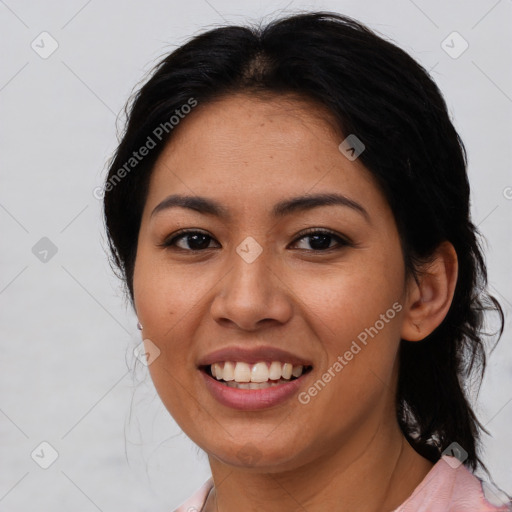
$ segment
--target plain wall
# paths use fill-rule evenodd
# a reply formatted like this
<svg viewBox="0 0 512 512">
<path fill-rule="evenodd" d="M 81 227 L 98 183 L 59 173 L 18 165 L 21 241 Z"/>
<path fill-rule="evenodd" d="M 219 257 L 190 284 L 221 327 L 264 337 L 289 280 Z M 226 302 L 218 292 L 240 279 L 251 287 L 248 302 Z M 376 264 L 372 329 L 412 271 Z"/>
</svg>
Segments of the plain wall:
<svg viewBox="0 0 512 512">
<path fill-rule="evenodd" d="M 241 23 L 301 10 L 332 10 L 358 18 L 406 50 L 430 72 L 445 96 L 450 112 L 468 151 L 473 219 L 486 238 L 490 286 L 509 316 L 501 343 L 490 357 L 487 373 L 475 408 L 493 437 L 485 437 L 484 459 L 498 485 L 512 494 L 512 363 L 510 314 L 512 310 L 512 222 L 511 128 L 512 112 L 512 1 L 478 0 L 456 2 L 416 0 L 293 2 L 214 0 L 118 2 L 52 0 L 44 2 L 8 0 L 0 3 L 0 30 L 4 52 L 0 71 L 1 141 L 0 225 L 2 234 L 0 284 L 0 509 L 17 512 L 37 509 L 41 511 L 170 511 L 191 494 L 210 474 L 205 455 L 184 435 L 161 404 L 144 366 L 135 364 L 133 350 L 141 340 L 134 315 L 122 296 L 122 287 L 108 265 L 100 202 L 92 194 L 105 177 L 106 163 L 116 145 L 116 119 L 132 91 L 161 56 L 204 29 L 225 23 Z M 457 59 L 447 54 L 440 44 L 456 30 L 470 46 Z M 58 452 L 58 459 L 46 470 L 34 461 L 49 462 L 52 453 L 45 440 Z M 454 40 L 452 53 L 460 51 L 462 40 Z M 59 47 L 44 59 L 51 50 L 55 39 Z"/>
</svg>

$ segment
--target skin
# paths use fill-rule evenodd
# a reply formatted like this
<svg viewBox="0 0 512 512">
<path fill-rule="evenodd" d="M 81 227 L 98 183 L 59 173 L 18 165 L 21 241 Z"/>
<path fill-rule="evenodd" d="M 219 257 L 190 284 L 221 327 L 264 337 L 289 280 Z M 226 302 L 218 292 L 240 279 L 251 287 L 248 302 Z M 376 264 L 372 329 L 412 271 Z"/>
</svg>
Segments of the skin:
<svg viewBox="0 0 512 512">
<path fill-rule="evenodd" d="M 318 105 L 290 97 L 259 98 L 241 94 L 198 107 L 180 123 L 153 170 L 139 234 L 134 276 L 134 300 L 144 339 L 150 339 L 161 351 L 149 369 L 159 396 L 180 427 L 208 456 L 215 485 L 203 510 L 210 512 L 305 510 L 315 512 L 331 507 L 339 511 L 390 511 L 404 502 L 433 466 L 414 451 L 402 435 L 395 417 L 394 399 L 398 372 L 397 353 L 401 337 L 414 342 L 424 338 L 440 324 L 450 307 L 457 275 L 457 257 L 450 243 L 441 244 L 420 283 L 406 277 L 396 222 L 385 198 L 360 160 L 350 161 L 337 148 L 344 138 Z M 258 411 L 238 411 L 219 404 L 209 393 L 196 366 L 199 358 L 220 347 L 242 344 L 249 346 L 272 344 L 312 361 L 315 382 L 346 351 L 361 332 L 372 325 L 397 301 L 403 308 L 307 405 L 293 397 L 281 405 Z M 277 219 L 270 215 L 273 204 L 295 196 L 322 192 L 343 194 L 364 207 L 369 218 L 346 206 L 324 206 Z M 230 221 L 177 207 L 150 216 L 156 205 L 169 195 L 178 193 L 214 198 L 230 211 Z M 350 239 L 354 245 L 338 245 L 337 238 L 327 238 L 328 252 L 300 233 L 307 228 L 323 228 Z M 160 246 L 181 228 L 194 228 L 209 235 L 203 246 L 184 236 L 170 248 Z M 264 250 L 250 265 L 234 249 L 250 235 Z M 238 455 L 239 450 L 252 450 L 252 462 Z"/>
</svg>

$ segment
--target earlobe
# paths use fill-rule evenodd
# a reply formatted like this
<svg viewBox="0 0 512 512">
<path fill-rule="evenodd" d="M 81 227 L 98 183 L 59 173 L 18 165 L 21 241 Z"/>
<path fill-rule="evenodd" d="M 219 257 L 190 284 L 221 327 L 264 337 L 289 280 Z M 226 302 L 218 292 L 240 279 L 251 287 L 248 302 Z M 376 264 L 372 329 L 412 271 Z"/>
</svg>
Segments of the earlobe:
<svg viewBox="0 0 512 512">
<path fill-rule="evenodd" d="M 401 335 L 402 339 L 409 341 L 420 341 L 432 333 L 442 322 L 448 313 L 453 299 L 458 273 L 458 262 L 457 255 L 451 242 L 445 241 L 438 246 L 430 262 L 422 268 L 417 281 L 411 279 L 407 302 L 404 315 Z"/>
</svg>

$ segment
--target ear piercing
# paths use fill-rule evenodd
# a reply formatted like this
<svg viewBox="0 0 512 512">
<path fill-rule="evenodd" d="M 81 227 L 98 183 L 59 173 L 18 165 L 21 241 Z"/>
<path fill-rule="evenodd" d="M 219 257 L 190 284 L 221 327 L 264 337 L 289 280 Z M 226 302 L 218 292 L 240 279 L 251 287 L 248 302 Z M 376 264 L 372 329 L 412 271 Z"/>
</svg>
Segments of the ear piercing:
<svg viewBox="0 0 512 512">
<path fill-rule="evenodd" d="M 142 330 L 143 328 L 143 327 L 138 320 L 137 324 L 137 328 L 138 330 Z"/>
</svg>

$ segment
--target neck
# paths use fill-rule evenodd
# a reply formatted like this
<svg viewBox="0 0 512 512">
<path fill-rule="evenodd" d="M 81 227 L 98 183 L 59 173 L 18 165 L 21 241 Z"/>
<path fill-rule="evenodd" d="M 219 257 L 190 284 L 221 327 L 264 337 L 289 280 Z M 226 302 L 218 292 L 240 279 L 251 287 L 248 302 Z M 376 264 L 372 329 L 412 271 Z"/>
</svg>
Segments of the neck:
<svg viewBox="0 0 512 512">
<path fill-rule="evenodd" d="M 203 512 L 232 512 L 242 510 L 249 512 L 263 510 L 274 512 L 299 508 L 311 512 L 324 512 L 327 505 L 338 512 L 383 512 L 392 511 L 407 499 L 432 467 L 432 463 L 417 454 L 403 436 L 396 421 L 392 421 L 387 425 L 381 421 L 375 428 L 362 428 L 349 443 L 336 443 L 341 447 L 337 450 L 331 450 L 297 467 L 280 471 L 275 468 L 262 471 L 233 468 L 210 456 L 210 464 L 215 485 L 206 502 Z"/>
</svg>

